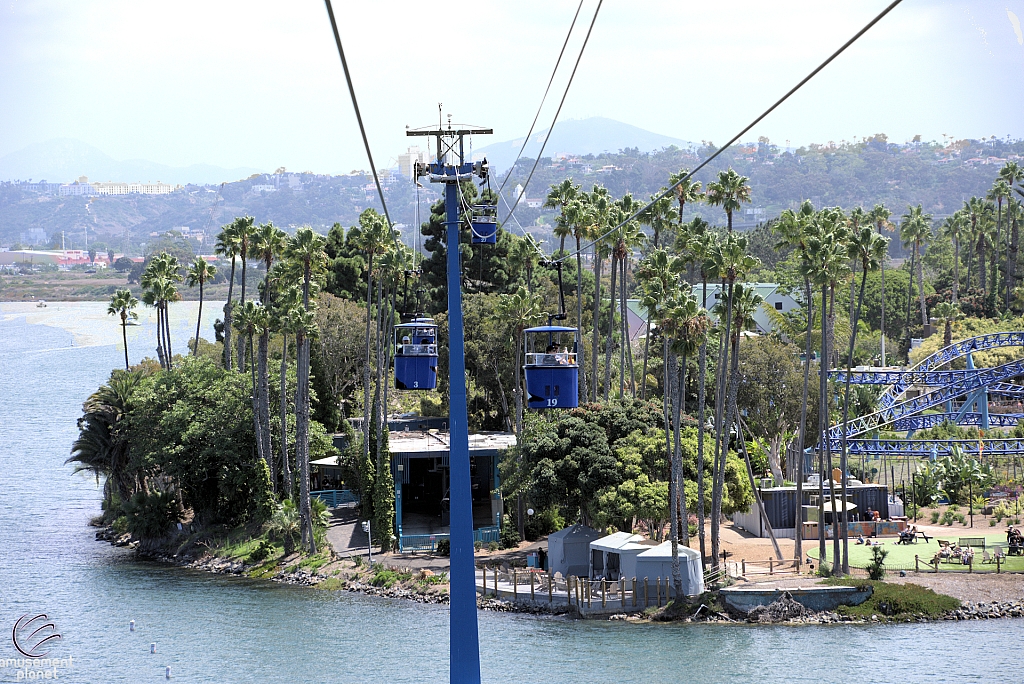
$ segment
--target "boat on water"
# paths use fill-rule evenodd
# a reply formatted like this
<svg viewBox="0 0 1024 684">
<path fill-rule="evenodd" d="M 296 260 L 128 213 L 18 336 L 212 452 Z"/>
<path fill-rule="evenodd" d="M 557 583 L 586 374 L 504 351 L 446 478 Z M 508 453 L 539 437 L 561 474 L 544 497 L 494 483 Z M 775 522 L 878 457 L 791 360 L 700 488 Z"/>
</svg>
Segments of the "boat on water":
<svg viewBox="0 0 1024 684">
<path fill-rule="evenodd" d="M 38 300 L 37 305 L 36 303 L 37 308 L 43 308 L 47 307 L 47 304 L 45 300 Z"/>
</svg>

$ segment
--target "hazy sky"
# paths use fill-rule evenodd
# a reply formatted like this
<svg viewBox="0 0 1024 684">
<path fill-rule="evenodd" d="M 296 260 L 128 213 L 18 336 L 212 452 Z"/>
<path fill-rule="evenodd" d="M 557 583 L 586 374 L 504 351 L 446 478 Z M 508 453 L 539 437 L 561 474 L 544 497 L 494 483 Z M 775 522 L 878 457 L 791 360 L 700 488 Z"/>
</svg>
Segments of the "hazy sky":
<svg viewBox="0 0 1024 684">
<path fill-rule="evenodd" d="M 138 158 L 179 166 L 195 163 L 340 173 L 367 166 L 323 2 L 313 0 L 261 1 L 92 2 L 4 0 L 0 9 L 0 155 L 56 137 L 80 138 L 119 159 Z M 685 140 L 724 142 L 887 5 L 887 1 L 606 0 L 561 117 L 605 116 Z M 1000 136 L 1024 137 L 1024 0 L 972 2 L 906 0 L 894 11 L 746 138 L 765 135 L 780 144 L 836 141 L 885 132 L 893 139 Z M 526 132 L 577 5 L 577 0 L 424 3 L 335 0 L 335 9 L 377 165 L 384 166 L 408 145 L 403 129 L 437 121 L 437 102 L 459 122 L 493 127 L 496 135 L 475 141 L 477 145 L 515 138 Z M 585 0 L 572 46 L 579 46 L 597 0 Z M 540 120 L 550 122 L 560 87 Z"/>
</svg>

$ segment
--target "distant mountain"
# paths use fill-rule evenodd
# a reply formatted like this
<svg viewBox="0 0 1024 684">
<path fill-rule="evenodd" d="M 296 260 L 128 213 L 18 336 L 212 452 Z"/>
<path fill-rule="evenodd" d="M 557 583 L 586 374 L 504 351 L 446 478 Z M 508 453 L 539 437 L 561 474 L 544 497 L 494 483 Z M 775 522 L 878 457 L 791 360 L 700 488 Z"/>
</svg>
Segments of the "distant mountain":
<svg viewBox="0 0 1024 684">
<path fill-rule="evenodd" d="M 239 180 L 262 170 L 248 167 L 229 169 L 203 164 L 198 164 L 185 167 L 173 167 L 144 160 L 115 160 L 97 148 L 75 139 L 62 138 L 32 145 L 0 158 L 0 180 L 26 180 L 68 183 L 84 175 L 92 181 L 134 181 L 151 182 L 160 181 L 173 184 L 214 184 Z"/>
<path fill-rule="evenodd" d="M 588 154 L 615 153 L 622 149 L 637 148 L 641 152 L 650 152 L 673 145 L 684 148 L 689 147 L 691 143 L 675 138 L 651 132 L 629 124 L 602 117 L 593 117 L 585 119 L 561 121 L 557 123 L 544 151 L 544 156 L 551 157 L 561 154 L 584 155 Z M 492 144 L 472 150 L 474 159 L 486 156 L 494 171 L 503 172 L 510 167 L 523 143 L 523 137 L 516 139 Z M 533 133 L 523 153 L 523 157 L 536 158 L 548 129 Z"/>
</svg>

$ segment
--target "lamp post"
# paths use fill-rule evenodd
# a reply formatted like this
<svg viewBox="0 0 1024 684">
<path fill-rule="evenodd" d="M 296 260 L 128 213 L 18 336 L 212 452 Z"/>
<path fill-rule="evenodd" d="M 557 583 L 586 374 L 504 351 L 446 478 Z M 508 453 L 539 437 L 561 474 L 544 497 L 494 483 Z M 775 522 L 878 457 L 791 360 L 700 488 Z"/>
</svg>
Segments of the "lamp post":
<svg viewBox="0 0 1024 684">
<path fill-rule="evenodd" d="M 372 566 L 372 545 L 371 522 L 368 520 L 362 522 L 361 526 L 363 531 L 367 533 L 368 537 L 368 557 L 370 565 Z"/>
</svg>

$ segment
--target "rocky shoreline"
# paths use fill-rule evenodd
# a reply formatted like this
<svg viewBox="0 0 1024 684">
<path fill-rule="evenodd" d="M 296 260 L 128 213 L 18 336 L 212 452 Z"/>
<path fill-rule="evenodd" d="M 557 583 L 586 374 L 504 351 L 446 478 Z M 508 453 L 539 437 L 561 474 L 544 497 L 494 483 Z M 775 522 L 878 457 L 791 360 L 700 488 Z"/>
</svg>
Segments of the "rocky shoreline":
<svg viewBox="0 0 1024 684">
<path fill-rule="evenodd" d="M 489 611 L 551 616 L 567 616 L 630 622 L 667 622 L 801 625 L 864 624 L 889 622 L 890 617 L 876 613 L 868 618 L 840 614 L 832 611 L 815 612 L 805 608 L 786 592 L 773 604 L 756 608 L 746 615 L 719 611 L 703 603 L 670 615 L 665 610 L 594 615 L 582 615 L 572 606 L 522 600 L 513 601 L 487 596 L 478 596 L 478 609 Z M 383 598 L 407 600 L 425 604 L 446 605 L 450 599 L 445 585 L 411 586 L 409 580 L 390 586 L 377 586 L 359 578 L 364 576 L 356 569 L 355 577 L 339 576 L 341 559 L 335 559 L 316 570 L 302 567 L 289 571 L 283 562 L 273 571 L 262 574 L 257 578 L 290 585 L 346 591 Z M 253 578 L 252 572 L 264 566 L 209 555 L 195 556 L 176 556 L 162 551 L 145 551 L 127 535 L 118 535 L 108 527 L 96 533 L 96 538 L 116 546 L 135 549 L 140 558 L 213 574 Z M 960 607 L 939 617 L 913 615 L 899 617 L 904 622 L 956 621 L 1024 618 L 1024 600 L 984 602 L 963 602 Z"/>
</svg>

